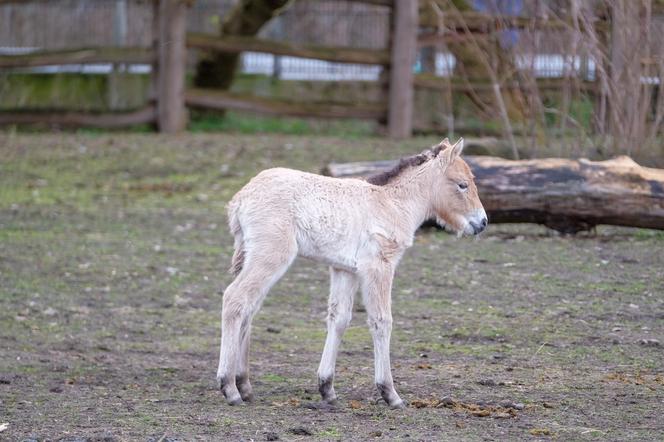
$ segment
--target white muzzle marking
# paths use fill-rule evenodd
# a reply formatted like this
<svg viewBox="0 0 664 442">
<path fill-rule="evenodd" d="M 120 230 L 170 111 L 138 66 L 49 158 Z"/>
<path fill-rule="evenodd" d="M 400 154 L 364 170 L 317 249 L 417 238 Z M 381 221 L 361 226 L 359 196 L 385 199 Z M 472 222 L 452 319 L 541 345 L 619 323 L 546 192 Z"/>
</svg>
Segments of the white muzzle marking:
<svg viewBox="0 0 664 442">
<path fill-rule="evenodd" d="M 486 213 L 483 207 L 475 210 L 465 217 L 465 222 L 464 226 L 463 233 L 469 235 L 475 235 L 481 233 L 486 227 L 488 222 Z"/>
</svg>

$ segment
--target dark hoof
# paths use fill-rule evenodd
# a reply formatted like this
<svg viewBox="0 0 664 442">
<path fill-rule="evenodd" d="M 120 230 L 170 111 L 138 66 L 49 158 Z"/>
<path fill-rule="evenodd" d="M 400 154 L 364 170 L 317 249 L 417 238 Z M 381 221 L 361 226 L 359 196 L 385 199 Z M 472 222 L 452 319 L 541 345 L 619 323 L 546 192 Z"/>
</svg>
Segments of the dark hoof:
<svg viewBox="0 0 664 442">
<path fill-rule="evenodd" d="M 401 400 L 400 401 L 390 404 L 389 405 L 391 409 L 395 409 L 395 410 L 399 409 L 403 409 L 407 408 L 407 404 L 408 405 L 405 401 Z"/>
<path fill-rule="evenodd" d="M 225 377 L 217 377 L 218 386 L 220 390 L 224 396 L 228 404 L 233 406 L 242 404 L 243 401 L 240 395 L 236 390 L 235 383 L 229 384 Z"/>
<path fill-rule="evenodd" d="M 382 384 L 376 384 L 377 387 L 384 401 L 393 409 L 402 409 L 406 407 L 406 403 L 400 398 L 393 388 L 390 388 Z"/>
<path fill-rule="evenodd" d="M 329 404 L 336 404 L 337 397 L 333 387 L 333 377 L 328 379 L 319 379 L 319 392 L 323 401 Z"/>
<path fill-rule="evenodd" d="M 241 397 L 244 402 L 246 402 L 250 403 L 254 401 L 254 397 L 253 393 L 249 392 L 251 393 L 241 393 Z"/>
<path fill-rule="evenodd" d="M 252 387 L 247 374 L 236 375 L 235 382 L 237 387 L 240 395 L 245 402 L 253 402 L 253 393 Z"/>
<path fill-rule="evenodd" d="M 326 394 L 321 393 L 322 401 L 327 403 L 330 404 L 336 404 L 338 400 L 336 399 L 338 399 L 334 391 L 329 391 L 325 393 Z"/>
<path fill-rule="evenodd" d="M 243 398 L 237 397 L 239 398 L 231 399 L 227 399 L 227 403 L 232 406 L 236 406 L 241 405 L 245 402 L 241 399 Z"/>
</svg>

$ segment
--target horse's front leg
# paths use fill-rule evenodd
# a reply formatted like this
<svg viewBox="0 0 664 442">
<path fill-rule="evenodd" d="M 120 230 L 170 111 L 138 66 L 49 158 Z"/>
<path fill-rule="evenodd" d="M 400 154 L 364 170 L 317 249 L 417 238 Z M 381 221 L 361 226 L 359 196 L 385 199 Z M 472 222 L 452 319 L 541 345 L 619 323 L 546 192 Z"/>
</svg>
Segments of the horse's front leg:
<svg viewBox="0 0 664 442">
<path fill-rule="evenodd" d="M 327 337 L 318 372 L 319 391 L 323 400 L 329 403 L 335 402 L 336 396 L 333 385 L 336 361 L 341 340 L 344 332 L 351 320 L 354 295 L 358 288 L 359 282 L 356 275 L 342 270 L 331 268 L 330 296 L 329 301 L 327 323 Z"/>
<path fill-rule="evenodd" d="M 373 338 L 375 365 L 375 383 L 383 399 L 393 408 L 403 408 L 405 404 L 395 390 L 392 376 L 389 351 L 392 325 L 391 302 L 391 289 L 393 277 L 393 266 L 386 264 L 379 268 L 373 268 L 365 272 L 362 278 L 362 288 L 364 301 L 368 316 L 368 325 Z"/>
</svg>

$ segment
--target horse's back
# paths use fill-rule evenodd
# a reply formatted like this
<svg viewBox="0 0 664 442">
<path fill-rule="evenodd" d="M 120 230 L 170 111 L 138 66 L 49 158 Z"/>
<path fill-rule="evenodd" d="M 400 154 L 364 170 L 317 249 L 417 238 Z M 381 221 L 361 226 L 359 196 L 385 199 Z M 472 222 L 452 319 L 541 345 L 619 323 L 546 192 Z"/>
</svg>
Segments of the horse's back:
<svg viewBox="0 0 664 442">
<path fill-rule="evenodd" d="M 278 167 L 264 170 L 251 179 L 233 198 L 233 200 L 244 201 L 257 201 L 261 204 L 272 203 L 279 203 L 286 205 L 311 197 L 316 198 L 342 198 L 347 195 L 357 193 L 361 187 L 368 186 L 365 182 L 354 179 L 340 179 L 287 168 Z"/>
<path fill-rule="evenodd" d="M 229 218 L 236 217 L 241 224 L 268 223 L 265 219 L 269 217 L 269 223 L 285 226 L 290 223 L 294 222 L 295 208 L 304 195 L 311 194 L 318 187 L 315 183 L 317 175 L 286 168 L 270 168 L 262 171 L 253 178 L 238 192 L 233 197 L 228 206 Z"/>
<path fill-rule="evenodd" d="M 366 220 L 358 206 L 366 203 L 367 199 L 363 197 L 369 184 L 355 179 L 340 179 L 284 168 L 273 168 L 262 171 L 258 174 L 234 196 L 229 206 L 229 216 L 236 216 L 245 231 L 250 228 L 257 236 L 268 232 L 294 234 L 303 242 L 302 238 L 310 238 L 325 242 L 342 239 Z"/>
</svg>

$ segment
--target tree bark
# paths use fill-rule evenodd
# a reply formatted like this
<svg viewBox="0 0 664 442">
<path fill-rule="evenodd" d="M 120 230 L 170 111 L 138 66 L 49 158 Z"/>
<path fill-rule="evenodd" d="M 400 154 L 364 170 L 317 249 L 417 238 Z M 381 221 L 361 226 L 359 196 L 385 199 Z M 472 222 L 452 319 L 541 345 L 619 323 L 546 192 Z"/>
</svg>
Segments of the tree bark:
<svg viewBox="0 0 664 442">
<path fill-rule="evenodd" d="M 221 27 L 221 35 L 248 36 L 255 36 L 262 27 L 266 23 L 280 10 L 286 6 L 290 0 L 240 0 L 226 16 Z M 214 52 L 202 56 L 198 63 L 194 83 L 197 87 L 214 88 L 227 90 L 232 83 L 240 57 L 240 53 L 228 53 Z"/>
<path fill-rule="evenodd" d="M 466 160 L 475 174 L 480 197 L 488 214 L 490 223 L 538 223 L 564 233 L 575 233 L 603 224 L 659 229 L 664 230 L 664 170 L 642 167 L 625 155 L 608 161 L 571 160 L 555 158 L 514 161 L 494 157 L 468 156 Z M 323 172 L 334 177 L 366 176 L 394 166 L 394 160 L 362 163 L 329 164 Z"/>
</svg>

